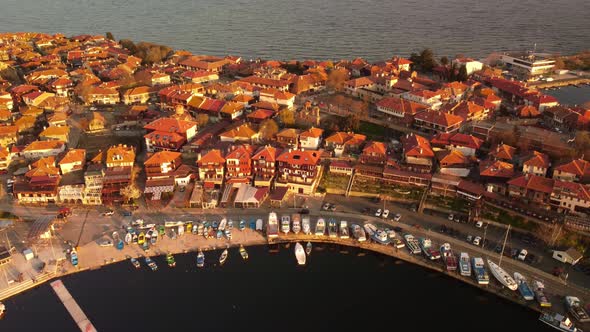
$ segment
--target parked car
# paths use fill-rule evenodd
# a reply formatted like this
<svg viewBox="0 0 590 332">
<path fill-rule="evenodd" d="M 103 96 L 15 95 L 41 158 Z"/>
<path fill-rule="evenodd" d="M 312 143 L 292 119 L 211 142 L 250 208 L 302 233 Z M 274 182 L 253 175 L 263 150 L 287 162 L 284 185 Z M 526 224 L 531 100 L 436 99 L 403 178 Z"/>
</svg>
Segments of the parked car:
<svg viewBox="0 0 590 332">
<path fill-rule="evenodd" d="M 522 261 L 525 261 L 526 257 L 528 253 L 529 252 L 525 249 L 522 249 L 518 255 L 518 257 L 517 258 Z"/>
<path fill-rule="evenodd" d="M 483 222 L 481 221 L 477 221 L 475 225 L 475 227 L 480 228 L 483 226 Z"/>
<path fill-rule="evenodd" d="M 395 214 L 394 219 L 396 221 L 400 221 L 402 216 L 400 215 L 402 214 L 397 213 L 399 214 Z"/>
<path fill-rule="evenodd" d="M 448 215 L 448 220 L 453 221 L 454 217 L 454 213 L 453 215 L 452 213 Z"/>
<path fill-rule="evenodd" d="M 377 217 L 380 217 L 382 213 L 382 210 L 380 208 L 375 212 L 375 216 Z"/>
<path fill-rule="evenodd" d="M 113 210 L 109 210 L 105 212 L 104 211 L 103 216 L 112 216 L 114 215 L 114 211 Z"/>
<path fill-rule="evenodd" d="M 468 235 L 466 241 L 470 243 L 474 242 L 473 241 L 473 237 L 472 235 Z"/>
<path fill-rule="evenodd" d="M 479 246 L 481 243 L 481 238 L 480 236 L 476 236 L 474 240 L 473 239 L 473 244 L 477 246 Z"/>
<path fill-rule="evenodd" d="M 330 203 L 324 203 L 323 207 L 321 208 L 326 211 L 330 208 Z"/>
<path fill-rule="evenodd" d="M 382 218 L 386 219 L 389 215 L 389 211 L 390 210 L 387 209 L 383 210 L 382 217 Z"/>
<path fill-rule="evenodd" d="M 334 211 L 336 210 L 336 205 L 334 204 L 330 204 L 329 209 L 329 210 L 333 212 Z"/>
</svg>

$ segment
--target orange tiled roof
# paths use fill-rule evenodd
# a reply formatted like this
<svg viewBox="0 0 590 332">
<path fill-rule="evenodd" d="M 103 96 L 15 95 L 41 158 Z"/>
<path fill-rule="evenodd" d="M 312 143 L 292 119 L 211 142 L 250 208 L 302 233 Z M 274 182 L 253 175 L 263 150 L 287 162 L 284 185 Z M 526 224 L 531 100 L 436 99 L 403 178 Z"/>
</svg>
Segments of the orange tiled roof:
<svg viewBox="0 0 590 332">
<path fill-rule="evenodd" d="M 516 150 L 517 149 L 513 147 L 505 144 L 500 144 L 490 151 L 490 155 L 498 159 L 508 160 L 512 160 L 515 154 Z"/>
<path fill-rule="evenodd" d="M 68 163 L 83 162 L 85 161 L 86 155 L 86 150 L 84 149 L 70 149 L 66 154 L 60 161 L 59 163 L 60 165 Z"/>
<path fill-rule="evenodd" d="M 271 162 L 275 161 L 277 157 L 281 152 L 281 150 L 271 146 L 263 146 L 265 147 L 260 147 L 256 152 L 252 158 L 252 160 L 258 160 L 263 159 L 267 161 Z"/>
<path fill-rule="evenodd" d="M 530 174 L 527 174 L 514 178 L 508 181 L 508 185 L 524 188 L 535 191 L 550 194 L 553 190 L 554 182 L 555 180 L 543 177 Z"/>
<path fill-rule="evenodd" d="M 277 159 L 277 161 L 288 163 L 290 165 L 317 165 L 320 159 L 321 153 L 320 151 L 304 150 L 298 150 L 285 150 Z"/>
<path fill-rule="evenodd" d="M 44 150 L 55 149 L 59 149 L 64 146 L 65 142 L 58 140 L 51 140 L 49 141 L 35 141 L 26 146 L 23 152 L 30 151 Z"/>
<path fill-rule="evenodd" d="M 239 126 L 229 130 L 220 134 L 220 136 L 232 138 L 251 138 L 255 137 L 258 133 L 254 130 L 251 128 L 249 124 L 243 124 Z"/>
<path fill-rule="evenodd" d="M 434 157 L 434 153 L 432 149 L 428 140 L 420 135 L 411 134 L 406 136 L 402 137 L 402 143 L 404 148 L 404 152 L 406 156 L 414 157 L 419 158 L 430 158 Z"/>
<path fill-rule="evenodd" d="M 307 137 L 320 138 L 323 133 L 323 129 L 312 127 L 311 128 L 301 133 L 300 132 L 300 137 Z"/>
<path fill-rule="evenodd" d="M 226 160 L 232 159 L 245 160 L 249 160 L 253 152 L 253 147 L 250 145 L 241 145 L 236 147 L 232 150 L 225 156 Z"/>
<path fill-rule="evenodd" d="M 556 167 L 555 170 L 558 170 L 562 172 L 573 174 L 580 177 L 590 176 L 590 162 L 582 159 L 577 159 L 567 163 L 563 164 Z"/>
<path fill-rule="evenodd" d="M 160 165 L 164 163 L 169 163 L 175 160 L 182 155 L 180 152 L 166 151 L 160 151 L 155 153 L 147 159 L 144 163 L 146 165 Z"/>
<path fill-rule="evenodd" d="M 479 168 L 480 172 L 480 176 L 496 177 L 507 178 L 511 178 L 514 174 L 514 166 L 510 163 L 499 161 L 488 160 L 481 162 Z"/>
<path fill-rule="evenodd" d="M 150 130 L 160 131 L 167 132 L 186 133 L 190 129 L 196 126 L 195 122 L 183 120 L 173 119 L 175 118 L 164 117 L 166 118 L 160 118 L 155 120 L 144 127 L 145 129 Z"/>
<path fill-rule="evenodd" d="M 130 146 L 119 145 L 112 146 L 107 150 L 106 157 L 106 163 L 112 162 L 123 163 L 130 162 L 134 162 L 135 158 L 135 149 Z M 115 157 L 116 156 L 120 156 L 120 159 Z"/>
<path fill-rule="evenodd" d="M 70 131 L 70 127 L 66 125 L 64 126 L 51 126 L 47 127 L 44 131 L 39 134 L 39 137 L 54 137 L 59 136 L 68 135 Z"/>
<path fill-rule="evenodd" d="M 527 160 L 524 163 L 525 166 L 543 168 L 547 168 L 550 166 L 550 162 L 549 158 L 546 154 L 535 151 L 534 151 L 532 157 Z"/>
<path fill-rule="evenodd" d="M 225 159 L 219 149 L 213 149 L 209 151 L 198 160 L 197 163 L 199 166 L 210 163 L 218 163 L 222 164 L 225 163 Z"/>
<path fill-rule="evenodd" d="M 375 154 L 384 155 L 387 153 L 387 149 L 384 142 L 372 141 L 367 144 L 363 150 L 362 154 Z"/>
</svg>

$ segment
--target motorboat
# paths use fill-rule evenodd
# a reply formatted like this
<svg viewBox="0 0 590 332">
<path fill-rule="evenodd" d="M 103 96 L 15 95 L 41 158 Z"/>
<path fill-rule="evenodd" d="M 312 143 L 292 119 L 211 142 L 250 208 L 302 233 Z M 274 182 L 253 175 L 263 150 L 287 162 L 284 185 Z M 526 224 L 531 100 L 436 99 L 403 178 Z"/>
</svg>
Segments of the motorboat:
<svg viewBox="0 0 590 332">
<path fill-rule="evenodd" d="M 392 242 L 394 246 L 395 247 L 399 249 L 405 247 L 405 243 L 399 239 L 398 238 L 394 238 L 393 240 L 392 238 Z"/>
<path fill-rule="evenodd" d="M 439 251 L 432 248 L 432 242 L 430 239 L 426 238 L 420 238 L 419 240 L 419 244 L 421 249 L 425 256 L 431 260 L 435 260 L 440 259 L 441 256 Z"/>
<path fill-rule="evenodd" d="M 557 330 L 565 332 L 582 332 L 582 330 L 576 328 L 573 323 L 570 319 L 558 313 L 551 313 L 545 312 L 547 313 L 542 313 L 539 319 L 542 322 L 552 327 Z"/>
<path fill-rule="evenodd" d="M 458 266 L 457 259 L 453 252 L 449 243 L 444 243 L 440 248 L 441 256 L 445 265 L 446 269 L 449 271 L 456 271 Z"/>
<path fill-rule="evenodd" d="M 197 267 L 202 268 L 204 266 L 205 262 L 205 258 L 204 254 L 202 250 L 199 250 L 198 254 L 197 255 Z"/>
<path fill-rule="evenodd" d="M 140 267 L 140 261 L 135 258 L 131 258 L 130 260 L 133 266 L 137 269 L 141 268 Z"/>
<path fill-rule="evenodd" d="M 330 238 L 334 238 L 338 237 L 338 227 L 336 221 L 333 219 L 329 219 L 328 224 L 328 234 Z"/>
<path fill-rule="evenodd" d="M 148 256 L 145 257 L 145 262 L 148 267 L 153 271 L 156 271 L 158 268 L 155 262 Z"/>
<path fill-rule="evenodd" d="M 246 221 L 243 219 L 242 218 L 239 222 L 239 230 L 241 231 L 245 230 L 246 226 Z"/>
<path fill-rule="evenodd" d="M 263 223 L 264 223 L 262 219 L 257 219 L 255 222 L 255 230 L 258 231 L 262 231 L 263 229 Z M 275 220 L 276 218 L 276 213 L 275 215 Z M 270 221 L 270 217 L 269 215 L 269 219 Z"/>
<path fill-rule="evenodd" d="M 376 231 L 377 231 L 377 227 L 375 225 L 368 223 L 363 225 L 364 229 L 367 235 L 372 238 Z"/>
<path fill-rule="evenodd" d="M 311 234 L 311 225 L 310 218 L 307 216 L 306 216 L 302 218 L 302 229 L 303 233 L 307 235 Z"/>
<path fill-rule="evenodd" d="M 306 254 L 304 249 L 302 245 L 298 242 L 297 242 L 295 246 L 295 255 L 299 265 L 305 265 L 306 263 Z"/>
<path fill-rule="evenodd" d="M 393 230 L 388 228 L 386 229 L 385 230 L 388 235 L 390 239 L 392 239 L 396 237 L 396 232 Z"/>
<path fill-rule="evenodd" d="M 527 280 L 524 276 L 517 272 L 516 271 L 513 275 L 515 280 L 518 285 L 518 290 L 525 300 L 534 300 L 534 293 L 529 285 Z"/>
<path fill-rule="evenodd" d="M 541 281 L 537 280 L 533 280 L 532 285 L 532 289 L 534 294 L 537 301 L 541 307 L 551 307 L 552 303 L 550 302 L 545 294 L 544 290 L 545 286 L 544 285 Z"/>
<path fill-rule="evenodd" d="M 76 250 L 72 249 L 70 252 L 70 260 L 73 266 L 76 267 L 78 266 L 78 256 Z"/>
<path fill-rule="evenodd" d="M 349 232 L 348 225 L 347 221 L 342 220 L 340 222 L 339 231 L 341 240 L 342 239 L 348 239 L 349 237 Z"/>
<path fill-rule="evenodd" d="M 139 238 L 138 234 L 134 233 L 132 235 L 132 243 L 136 244 L 137 242 L 138 244 Z"/>
<path fill-rule="evenodd" d="M 219 229 L 218 229 L 216 233 L 216 239 L 221 239 L 223 237 L 224 231 L 223 231 Z"/>
<path fill-rule="evenodd" d="M 290 217 L 287 215 L 285 215 L 281 217 L 281 231 L 286 234 L 288 234 L 290 230 Z"/>
<path fill-rule="evenodd" d="M 391 241 L 388 236 L 386 232 L 384 230 L 378 229 L 377 231 L 373 233 L 372 238 L 374 241 L 380 244 L 384 245 L 388 245 Z"/>
<path fill-rule="evenodd" d="M 311 254 L 312 250 L 312 243 L 310 242 L 308 242 L 306 246 L 306 247 L 305 251 L 308 256 Z"/>
<path fill-rule="evenodd" d="M 2 319 L 5 315 L 6 309 L 5 305 L 1 302 L 0 303 L 0 319 Z"/>
<path fill-rule="evenodd" d="M 267 227 L 267 234 L 268 238 L 274 238 L 278 237 L 278 218 L 276 213 L 274 212 L 270 212 L 269 215 Z M 257 229 L 258 227 L 258 221 L 257 223 Z"/>
<path fill-rule="evenodd" d="M 150 229 L 156 226 L 155 224 L 151 223 L 149 224 L 147 224 L 139 226 L 138 228 L 143 230 L 148 229 Z"/>
<path fill-rule="evenodd" d="M 244 260 L 247 260 L 248 258 L 249 257 L 247 252 L 243 245 L 240 245 L 240 249 L 239 250 L 241 255 Z"/>
<path fill-rule="evenodd" d="M 325 221 L 323 218 L 318 218 L 317 223 L 316 221 L 315 234 L 317 236 L 321 236 L 325 235 L 325 230 L 326 226 Z"/>
<path fill-rule="evenodd" d="M 301 230 L 301 215 L 299 214 L 293 214 L 292 217 L 292 229 L 293 233 L 298 234 Z"/>
<path fill-rule="evenodd" d="M 225 231 L 227 224 L 227 220 L 226 218 L 222 218 L 219 224 L 217 229 L 223 232 L 224 231 Z"/>
<path fill-rule="evenodd" d="M 228 256 L 228 251 L 226 248 L 221 254 L 219 258 L 219 261 L 220 265 L 223 265 L 225 262 Z"/>
<path fill-rule="evenodd" d="M 197 227 L 197 235 L 198 235 L 202 236 L 204 233 L 205 226 L 204 221 L 203 223 L 199 223 Z"/>
<path fill-rule="evenodd" d="M 460 275 L 470 277 L 471 275 L 471 266 L 469 254 L 465 252 L 461 252 L 460 255 L 459 263 Z"/>
<path fill-rule="evenodd" d="M 132 241 L 132 234 L 128 232 L 127 234 L 126 232 L 125 238 L 125 242 L 126 244 L 130 244 Z"/>
<path fill-rule="evenodd" d="M 512 277 L 503 269 L 500 266 L 488 259 L 487 262 L 490 270 L 493 276 L 503 285 L 509 289 L 514 291 L 518 289 L 518 285 Z"/>
<path fill-rule="evenodd" d="M 233 239 L 232 238 L 232 233 L 230 229 L 226 229 L 225 232 L 225 237 L 229 240 Z"/>
<path fill-rule="evenodd" d="M 145 236 L 144 232 L 141 232 L 138 236 L 138 237 L 137 241 L 138 245 L 142 245 L 145 241 Z"/>
<path fill-rule="evenodd" d="M 366 235 L 364 230 L 363 227 L 362 227 L 357 224 L 352 224 L 351 226 L 352 228 L 353 236 L 357 241 L 362 242 L 366 241 Z"/>
<path fill-rule="evenodd" d="M 584 307 L 581 301 L 578 297 L 572 296 L 565 296 L 565 301 L 566 307 L 571 316 L 580 322 L 584 323 L 590 321 L 590 317 Z"/>
<path fill-rule="evenodd" d="M 412 234 L 406 234 L 403 236 L 407 246 L 408 250 L 413 254 L 419 254 L 422 252 L 421 251 L 418 240 L 416 240 Z"/>
<path fill-rule="evenodd" d="M 170 253 L 168 253 L 166 257 L 166 260 L 169 267 L 171 267 L 171 268 L 176 266 L 176 264 L 174 256 Z"/>
<path fill-rule="evenodd" d="M 232 229 L 233 231 L 233 224 L 234 224 L 232 220 L 231 219 L 227 222 L 227 226 L 226 228 L 231 231 Z"/>
<path fill-rule="evenodd" d="M 479 285 L 485 285 L 489 284 L 489 276 L 485 268 L 484 262 L 483 258 L 479 257 L 476 257 L 472 258 L 472 266 L 475 277 Z"/>
</svg>

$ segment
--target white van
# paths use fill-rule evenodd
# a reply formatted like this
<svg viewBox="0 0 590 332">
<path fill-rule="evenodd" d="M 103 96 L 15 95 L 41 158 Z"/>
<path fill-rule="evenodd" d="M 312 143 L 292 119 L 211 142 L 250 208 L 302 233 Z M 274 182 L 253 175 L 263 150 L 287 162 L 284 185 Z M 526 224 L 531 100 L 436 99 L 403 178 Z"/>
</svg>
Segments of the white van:
<svg viewBox="0 0 590 332">
<path fill-rule="evenodd" d="M 522 249 L 519 254 L 517 258 L 522 261 L 524 261 L 528 253 L 526 249 Z"/>
</svg>

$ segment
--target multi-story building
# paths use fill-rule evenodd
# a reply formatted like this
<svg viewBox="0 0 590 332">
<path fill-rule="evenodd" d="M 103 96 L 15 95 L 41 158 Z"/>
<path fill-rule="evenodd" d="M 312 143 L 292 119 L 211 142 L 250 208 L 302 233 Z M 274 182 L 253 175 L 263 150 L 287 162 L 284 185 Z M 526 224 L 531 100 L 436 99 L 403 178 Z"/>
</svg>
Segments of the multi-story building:
<svg viewBox="0 0 590 332">
<path fill-rule="evenodd" d="M 529 174 L 533 174 L 538 176 L 545 177 L 547 173 L 548 169 L 551 165 L 549 158 L 546 154 L 537 151 L 533 151 L 532 155 L 528 157 L 526 161 L 524 161 L 523 166 L 523 173 Z"/>
<path fill-rule="evenodd" d="M 25 159 L 29 160 L 33 160 L 49 156 L 56 156 L 61 153 L 65 151 L 65 143 L 62 141 L 53 140 L 51 141 L 36 141 L 32 142 L 23 149 L 21 154 Z"/>
<path fill-rule="evenodd" d="M 577 212 L 583 212 L 587 213 L 590 212 L 590 187 L 577 183 L 566 181 L 561 181 L 557 180 L 554 182 L 553 191 L 551 192 L 550 199 L 551 205 L 559 212 L 569 211 L 574 213 Z"/>
<path fill-rule="evenodd" d="M 135 159 L 135 147 L 120 144 L 115 146 L 111 146 L 106 153 L 106 160 L 105 160 L 107 168 L 120 167 L 133 167 Z"/>
<path fill-rule="evenodd" d="M 275 185 L 281 187 L 288 187 L 290 191 L 303 194 L 310 194 L 314 192 L 319 180 L 321 173 L 321 165 L 319 164 L 321 151 L 289 149 L 285 151 L 277 158 L 278 172 L 278 176 Z"/>
<path fill-rule="evenodd" d="M 526 202 L 538 204 L 540 206 L 545 207 L 549 207 L 549 201 L 554 185 L 555 180 L 529 174 L 525 174 L 512 179 L 507 182 L 508 186 L 508 195 L 513 198 L 519 198 Z"/>
<path fill-rule="evenodd" d="M 364 148 L 360 156 L 360 162 L 363 164 L 381 165 L 385 165 L 388 158 L 387 148 L 384 142 L 370 141 Z"/>
<path fill-rule="evenodd" d="M 206 187 L 208 183 L 220 187 L 223 183 L 225 172 L 225 159 L 223 156 L 221 151 L 217 149 L 214 149 L 209 151 L 203 155 L 198 159 L 197 163 L 199 170 L 199 179 L 205 182 Z"/>
<path fill-rule="evenodd" d="M 62 175 L 68 173 L 81 170 L 83 169 L 85 164 L 86 158 L 86 149 L 70 149 L 62 159 L 58 162 Z"/>
<path fill-rule="evenodd" d="M 514 52 L 516 53 L 505 54 L 501 55 L 501 60 L 508 69 L 518 76 L 525 78 L 538 76 L 552 71 L 555 65 L 555 60 L 549 59 L 532 52 Z"/>
<path fill-rule="evenodd" d="M 181 153 L 177 152 L 169 151 L 159 151 L 148 157 L 144 164 L 145 169 L 147 178 L 149 179 L 153 178 L 170 177 L 179 166 L 182 165 Z"/>
<path fill-rule="evenodd" d="M 281 154 L 281 150 L 268 145 L 262 147 L 258 149 L 251 159 L 252 159 L 252 163 L 254 179 L 254 185 L 258 187 L 270 187 L 274 178 L 276 174 L 277 164 L 277 157 Z"/>
<path fill-rule="evenodd" d="M 586 183 L 590 183 L 590 162 L 582 159 L 577 159 L 564 164 L 557 166 L 553 171 L 553 179 L 567 181 Z"/>
<path fill-rule="evenodd" d="M 147 152 L 164 151 L 179 151 L 185 143 L 191 140 L 196 135 L 197 127 L 197 123 L 190 121 L 180 120 L 172 118 L 159 118 L 143 127 L 150 132 L 144 136 Z"/>
<path fill-rule="evenodd" d="M 236 180 L 241 179 L 249 179 L 252 174 L 252 162 L 251 157 L 254 151 L 252 145 L 241 145 L 239 146 L 232 146 L 230 151 L 227 154 L 225 158 L 227 171 L 226 176 L 228 179 L 232 179 Z"/>
<path fill-rule="evenodd" d="M 88 166 L 84 174 L 84 180 L 85 184 L 83 196 L 83 204 L 88 205 L 102 205 L 102 192 L 104 176 L 104 170 L 102 165 L 97 163 L 93 163 Z"/>
<path fill-rule="evenodd" d="M 425 111 L 419 113 L 415 115 L 414 120 L 414 126 L 429 133 L 450 133 L 458 131 L 462 124 L 464 120 L 459 116 L 453 115 L 448 113 L 437 111 Z"/>
</svg>

